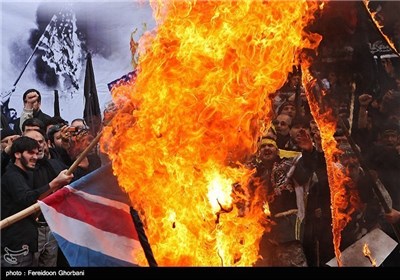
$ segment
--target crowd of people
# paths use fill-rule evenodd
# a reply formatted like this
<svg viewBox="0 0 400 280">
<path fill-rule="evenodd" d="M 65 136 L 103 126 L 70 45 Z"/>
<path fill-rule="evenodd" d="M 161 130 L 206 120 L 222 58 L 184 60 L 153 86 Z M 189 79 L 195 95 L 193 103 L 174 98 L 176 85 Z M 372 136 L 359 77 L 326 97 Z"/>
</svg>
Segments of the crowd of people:
<svg viewBox="0 0 400 280">
<path fill-rule="evenodd" d="M 309 105 L 301 85 L 301 77 L 299 73 L 291 73 L 287 83 L 275 96 L 273 102 L 273 115 L 270 128 L 265 132 L 259 142 L 258 152 L 249 159 L 248 166 L 256 169 L 253 181 L 254 194 L 260 188 L 265 188 L 272 228 L 265 232 L 260 245 L 260 253 L 262 258 L 255 264 L 261 266 L 322 266 L 335 257 L 333 245 L 332 222 L 332 202 L 325 156 L 322 147 L 320 130 L 310 111 Z M 333 109 L 337 124 L 334 136 L 339 151 L 335 162 L 349 179 L 343 187 L 350 198 L 354 192 L 355 201 L 354 210 L 349 210 L 350 221 L 341 234 L 341 252 L 373 229 L 380 228 L 397 241 L 397 237 L 391 226 L 400 223 L 400 190 L 399 186 L 400 156 L 400 106 L 393 106 L 400 98 L 392 94 L 400 89 L 400 78 L 399 71 L 393 78 L 393 87 L 387 90 L 381 99 L 375 99 L 369 92 L 357 96 L 358 112 L 352 112 L 348 102 L 331 101 L 332 90 L 338 88 L 336 74 L 330 71 L 327 78 L 328 82 L 324 99 L 328 100 Z M 373 184 L 384 185 L 382 192 L 391 210 L 385 213 Z M 389 266 L 400 265 L 399 250 L 397 247 L 383 265 Z M 343 87 L 341 95 L 350 97 L 353 93 L 348 86 L 348 93 Z M 326 108 L 321 105 L 320 110 Z"/>
<path fill-rule="evenodd" d="M 339 151 L 335 163 L 349 179 L 343 187 L 348 194 L 354 195 L 347 225 L 343 228 L 340 250 L 345 249 L 374 229 L 379 228 L 392 238 L 397 239 L 395 229 L 400 223 L 400 65 L 398 57 L 373 56 L 368 50 L 365 57 L 364 40 L 358 33 L 357 11 L 350 9 L 352 18 L 342 31 L 339 38 L 327 34 L 332 31 L 328 23 L 325 30 L 316 30 L 326 35 L 320 47 L 320 54 L 312 71 L 319 81 L 315 94 L 321 110 L 331 110 L 337 121 L 334 137 Z M 251 182 L 252 195 L 263 193 L 270 212 L 265 217 L 270 221 L 260 242 L 259 250 L 260 258 L 253 266 L 281 266 L 314 267 L 323 266 L 335 256 L 332 229 L 332 202 L 325 153 L 322 147 L 321 130 L 311 112 L 309 102 L 301 82 L 302 74 L 299 69 L 293 69 L 284 86 L 273 95 L 272 112 L 258 143 L 258 152 L 249 156 L 246 166 L 255 170 Z M 29 89 L 23 95 L 24 108 L 20 117 L 10 122 L 2 116 L 1 145 L 2 162 L 1 199 L 1 219 L 6 218 L 28 207 L 48 193 L 84 176 L 102 165 L 103 160 L 97 148 L 91 151 L 71 174 L 68 170 L 93 137 L 84 119 L 76 119 L 69 122 L 57 116 L 51 117 L 41 111 L 41 93 L 35 89 Z M 5 267 L 40 266 L 68 266 L 43 216 L 38 214 L 24 218 L 1 231 L 1 265 Z M 398 245 L 385 260 L 382 266 L 400 266 L 400 250 Z M 382 206 L 381 195 L 385 198 L 386 208 Z M 373 185 L 380 185 L 380 196 Z"/>
<path fill-rule="evenodd" d="M 269 207 L 268 217 L 272 222 L 262 237 L 260 244 L 260 257 L 255 266 L 323 266 L 335 256 L 333 247 L 331 195 L 320 131 L 316 121 L 311 114 L 307 98 L 301 83 L 301 72 L 290 73 L 286 84 L 274 94 L 271 123 L 260 139 L 257 153 L 249 156 L 248 167 L 255 170 L 251 186 L 255 193 L 259 187 L 265 192 L 265 199 Z M 380 228 L 390 236 L 396 238 L 391 226 L 400 223 L 400 191 L 399 187 L 400 155 L 400 106 L 395 105 L 400 101 L 400 72 L 392 66 L 393 72 L 388 71 L 388 79 L 392 78 L 392 84 L 381 98 L 375 98 L 371 93 L 361 93 L 354 102 L 359 105 L 351 107 L 348 100 L 354 93 L 351 86 L 340 85 L 336 72 L 331 71 L 327 74 L 324 98 L 334 105 L 334 113 L 339 121 L 334 135 L 339 151 L 336 163 L 351 180 L 344 187 L 349 192 L 354 191 L 359 199 L 349 222 L 342 232 L 341 251 L 375 228 Z M 97 148 L 90 152 L 72 173 L 67 170 L 93 138 L 84 119 L 73 119 L 70 124 L 59 116 L 51 117 L 41 111 L 41 94 L 35 89 L 29 89 L 23 95 L 24 108 L 21 117 L 1 128 L 2 171 L 2 191 L 1 218 L 6 218 L 24 209 L 51 192 L 89 173 L 102 165 L 102 159 Z M 68 266 L 43 216 L 36 213 L 2 230 L 2 266 Z M 383 186 L 384 195 L 389 199 L 390 211 L 384 211 L 372 185 L 379 181 Z M 399 250 L 395 249 L 384 265 L 400 265 Z M 331 101 L 338 87 L 343 100 Z M 355 140 L 356 150 L 349 142 Z M 368 169 L 364 170 L 363 161 Z M 393 61 L 387 60 L 386 65 Z"/>
<path fill-rule="evenodd" d="M 69 171 L 70 167 L 93 139 L 85 120 L 80 118 L 72 120 L 70 124 L 59 116 L 51 117 L 41 110 L 41 93 L 35 89 L 28 89 L 23 95 L 24 107 L 20 117 L 9 123 L 2 114 L 1 145 L 1 164 L 2 168 L 1 193 L 1 218 L 4 219 L 25 209 L 52 192 L 82 177 L 100 167 L 102 163 L 97 147 L 90 151 L 79 163 L 75 169 Z M 42 267 L 69 266 L 42 214 L 35 213 L 3 229 L 1 233 L 1 266 L 6 267 Z"/>
<path fill-rule="evenodd" d="M 345 209 L 346 225 L 341 232 L 340 252 L 344 250 L 371 231 L 378 228 L 398 242 L 400 233 L 400 132 L 400 58 L 388 49 L 372 28 L 372 32 L 367 31 L 370 22 L 363 6 L 353 2 L 347 2 L 340 5 L 331 5 L 329 15 L 310 29 L 324 35 L 316 56 L 311 54 L 313 62 L 310 71 L 317 83 L 308 89 L 308 99 L 302 83 L 301 69 L 294 67 L 283 87 L 272 95 L 272 113 L 269 117 L 270 121 L 260 139 L 257 153 L 248 159 L 248 167 L 256 169 L 252 181 L 253 195 L 260 194 L 260 189 L 264 190 L 269 212 L 268 216 L 269 222 L 260 244 L 260 257 L 255 266 L 324 266 L 335 257 L 332 214 L 335 207 L 344 207 L 332 204 L 331 188 L 329 184 L 325 152 L 322 147 L 321 130 L 310 109 L 310 102 L 318 103 L 319 113 L 324 116 L 331 115 L 336 123 L 334 138 L 339 151 L 335 156 L 334 163 L 349 179 L 341 186 L 349 198 Z M 398 245 L 383 262 L 381 266 L 400 266 L 400 249 Z M 390 38 L 399 38 L 398 20 L 393 26 Z M 380 51 L 371 44 L 371 40 L 379 40 Z M 380 20 L 385 16 L 380 13 Z"/>
</svg>

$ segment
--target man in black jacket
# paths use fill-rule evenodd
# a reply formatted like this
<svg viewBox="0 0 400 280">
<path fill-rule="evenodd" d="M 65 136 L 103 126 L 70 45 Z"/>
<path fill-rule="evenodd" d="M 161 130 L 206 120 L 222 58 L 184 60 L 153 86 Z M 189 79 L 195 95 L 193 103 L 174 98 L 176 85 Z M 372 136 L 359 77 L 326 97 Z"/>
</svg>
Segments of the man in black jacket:
<svg viewBox="0 0 400 280">
<path fill-rule="evenodd" d="M 11 150 L 11 156 L 12 164 L 9 164 L 6 173 L 2 176 L 1 191 L 1 220 L 15 214 L 34 204 L 43 193 L 50 189 L 56 189 L 68 183 L 72 179 L 73 175 L 67 175 L 65 170 L 60 173 L 56 178 L 49 183 L 37 188 L 33 188 L 33 173 L 32 171 L 35 167 L 38 159 L 39 145 L 37 141 L 28 137 L 22 136 L 14 141 Z M 31 215 L 22 219 L 1 230 L 1 265 L 4 267 L 20 267 L 33 266 L 33 260 L 34 254 L 38 249 L 38 234 L 36 224 Z"/>
<path fill-rule="evenodd" d="M 26 119 L 32 118 L 36 118 L 42 121 L 46 126 L 51 118 L 50 116 L 41 111 L 40 107 L 41 105 L 41 95 L 39 91 L 35 89 L 29 89 L 23 94 L 23 98 L 24 106 L 22 114 L 21 112 L 21 117 L 12 122 L 13 128 L 18 134 L 22 135 L 22 125 Z"/>
<path fill-rule="evenodd" d="M 60 161 L 56 159 L 50 159 L 48 147 L 42 131 L 29 130 L 25 132 L 24 135 L 37 141 L 40 147 L 36 166 L 33 172 L 33 188 L 35 189 L 48 184 L 63 170 L 69 168 Z M 35 266 L 44 267 L 54 267 L 57 265 L 58 247 L 57 242 L 45 220 L 42 214 L 39 214 L 35 220 L 38 228 L 38 251 L 35 255 Z"/>
</svg>

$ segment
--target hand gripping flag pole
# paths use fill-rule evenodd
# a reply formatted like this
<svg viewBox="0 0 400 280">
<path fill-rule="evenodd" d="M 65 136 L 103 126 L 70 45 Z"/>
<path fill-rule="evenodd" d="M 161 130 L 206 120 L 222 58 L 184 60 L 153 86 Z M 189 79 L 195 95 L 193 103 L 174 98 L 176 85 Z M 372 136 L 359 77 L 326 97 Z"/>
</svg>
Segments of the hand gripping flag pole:
<svg viewBox="0 0 400 280">
<path fill-rule="evenodd" d="M 1 229 L 5 228 L 18 221 L 40 210 L 40 208 L 39 203 L 35 203 L 29 207 L 15 214 L 0 221 L 0 229 Z M 81 154 L 78 157 L 74 162 L 69 168 L 67 171 L 68 175 L 69 174 L 73 173 L 78 166 L 79 164 L 87 155 L 97 144 L 100 139 L 102 132 L 101 130 L 97 135 Z M 40 195 L 39 199 L 42 199 L 50 194 L 56 190 L 50 189 Z"/>
</svg>

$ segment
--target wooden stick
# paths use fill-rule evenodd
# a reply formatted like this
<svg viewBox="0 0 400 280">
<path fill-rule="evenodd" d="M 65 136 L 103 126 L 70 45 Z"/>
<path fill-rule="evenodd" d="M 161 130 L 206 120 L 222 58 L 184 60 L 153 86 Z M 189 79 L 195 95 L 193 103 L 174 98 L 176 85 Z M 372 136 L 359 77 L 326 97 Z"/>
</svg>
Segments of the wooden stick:
<svg viewBox="0 0 400 280">
<path fill-rule="evenodd" d="M 34 213 L 40 210 L 40 208 L 39 203 L 35 203 L 27 208 L 4 219 L 0 221 L 0 229 L 6 228 L 8 226 Z M 102 132 L 101 130 L 97 135 L 87 147 L 78 157 L 74 162 L 69 168 L 67 171 L 68 175 L 69 174 L 73 173 L 78 166 L 81 161 L 86 157 L 89 152 L 93 149 L 100 139 Z M 44 198 L 53 192 L 59 189 L 58 187 L 56 190 L 52 189 L 50 189 L 40 195 L 39 200 L 43 199 Z"/>
<path fill-rule="evenodd" d="M 19 212 L 4 219 L 0 221 L 0 229 L 6 228 L 8 226 L 34 213 L 40 209 L 39 203 L 36 203 Z"/>
</svg>

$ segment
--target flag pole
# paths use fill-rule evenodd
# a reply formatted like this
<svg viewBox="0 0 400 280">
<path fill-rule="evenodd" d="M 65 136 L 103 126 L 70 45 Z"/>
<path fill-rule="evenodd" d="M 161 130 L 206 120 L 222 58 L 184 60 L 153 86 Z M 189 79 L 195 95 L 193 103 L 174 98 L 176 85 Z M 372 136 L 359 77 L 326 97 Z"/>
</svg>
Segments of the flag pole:
<svg viewBox="0 0 400 280">
<path fill-rule="evenodd" d="M 53 115 L 56 116 L 62 116 L 60 115 L 60 111 L 59 96 L 58 91 L 56 88 L 54 91 L 54 99 L 53 108 L 54 112 Z"/>
<path fill-rule="evenodd" d="M 32 53 L 26 62 L 23 68 L 18 77 L 14 83 L 13 86 L 15 87 L 19 81 L 22 75 L 26 69 L 29 63 L 33 57 L 33 56 L 37 50 L 40 44 L 44 37 L 44 35 L 45 33 L 50 31 L 51 25 L 52 22 L 55 21 L 56 17 L 56 15 L 53 15 L 52 19 L 50 21 L 45 30 L 41 36 L 34 49 Z"/>
<path fill-rule="evenodd" d="M 0 230 L 36 212 L 41 209 L 38 202 L 29 207 L 6 218 L 0 221 Z M 96 145 L 99 142 L 102 132 L 101 130 L 86 148 L 78 157 L 69 168 L 66 172 L 69 174 L 73 173 L 79 164 Z M 62 187 L 60 187 L 55 190 L 54 189 L 50 189 L 40 195 L 40 200 Z"/>
</svg>

